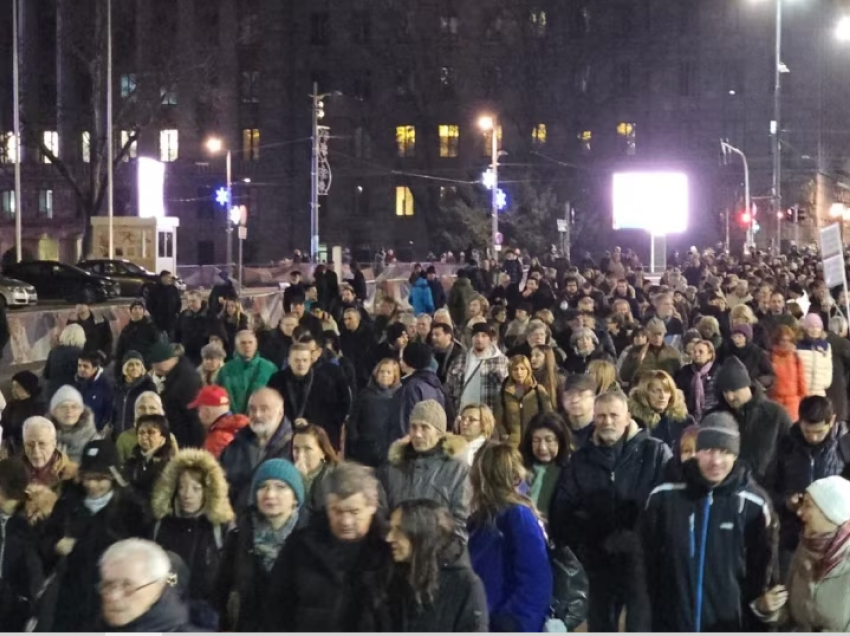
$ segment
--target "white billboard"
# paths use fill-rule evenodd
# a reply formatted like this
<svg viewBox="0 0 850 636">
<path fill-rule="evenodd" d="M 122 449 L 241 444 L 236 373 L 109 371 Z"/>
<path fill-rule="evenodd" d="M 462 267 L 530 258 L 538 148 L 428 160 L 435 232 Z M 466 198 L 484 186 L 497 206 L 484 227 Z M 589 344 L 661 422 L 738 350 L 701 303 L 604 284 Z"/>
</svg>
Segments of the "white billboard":
<svg viewBox="0 0 850 636">
<path fill-rule="evenodd" d="M 162 218 L 166 216 L 164 204 L 164 189 L 165 167 L 164 163 L 148 157 L 139 157 L 137 161 L 138 189 L 138 215 L 142 218 Z"/>
<path fill-rule="evenodd" d="M 685 232 L 687 228 L 689 208 L 688 176 L 682 173 L 666 172 L 626 172 L 613 174 L 613 229 L 641 229 L 658 236 Z"/>
</svg>

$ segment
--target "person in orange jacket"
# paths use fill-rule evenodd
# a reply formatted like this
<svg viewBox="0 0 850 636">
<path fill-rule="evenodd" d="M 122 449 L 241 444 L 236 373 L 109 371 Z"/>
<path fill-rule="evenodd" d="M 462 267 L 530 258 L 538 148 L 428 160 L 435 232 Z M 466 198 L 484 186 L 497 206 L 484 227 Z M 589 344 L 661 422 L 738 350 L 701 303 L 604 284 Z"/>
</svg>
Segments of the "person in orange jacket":
<svg viewBox="0 0 850 636">
<path fill-rule="evenodd" d="M 796 337 L 794 332 L 789 326 L 781 325 L 774 334 L 771 359 L 776 375 L 776 379 L 769 396 L 784 407 L 793 421 L 797 421 L 800 401 L 807 395 L 807 388 L 803 364 L 796 351 Z"/>
</svg>

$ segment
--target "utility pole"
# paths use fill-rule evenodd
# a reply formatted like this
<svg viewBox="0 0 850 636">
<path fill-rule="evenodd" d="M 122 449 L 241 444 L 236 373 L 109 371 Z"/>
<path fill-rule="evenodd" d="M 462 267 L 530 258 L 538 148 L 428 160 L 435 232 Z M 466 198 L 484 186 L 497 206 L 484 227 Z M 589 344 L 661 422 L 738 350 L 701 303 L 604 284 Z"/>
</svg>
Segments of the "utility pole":
<svg viewBox="0 0 850 636">
<path fill-rule="evenodd" d="M 14 186 L 15 192 L 14 196 L 16 261 L 20 262 L 22 258 L 22 195 L 21 172 L 22 142 L 20 126 L 20 102 L 19 23 L 19 13 L 18 0 L 12 0 L 13 16 L 13 119 L 15 146 L 14 169 Z"/>
<path fill-rule="evenodd" d="M 233 232 L 232 211 L 234 204 L 232 189 L 232 153 L 228 144 L 226 156 L 226 187 L 227 193 L 226 216 L 226 225 L 227 241 L 226 245 L 227 273 L 229 278 L 233 278 Z"/>
<path fill-rule="evenodd" d="M 727 253 L 731 253 L 730 238 L 730 210 L 728 205 L 725 210 L 725 250 Z"/>
<path fill-rule="evenodd" d="M 498 195 L 499 191 L 498 184 L 498 161 L 499 157 L 498 150 L 498 129 L 495 116 L 492 121 L 491 138 L 491 167 L 493 175 L 493 187 L 491 193 L 491 234 L 493 258 L 498 259 L 498 253 L 500 248 L 499 243 Z"/>
<path fill-rule="evenodd" d="M 772 148 L 773 170 L 772 197 L 773 209 L 777 226 L 777 242 L 776 249 L 778 254 L 781 249 L 781 221 L 780 216 L 782 204 L 781 198 L 781 77 L 784 70 L 781 57 L 782 43 L 782 6 L 783 0 L 775 0 L 776 9 L 775 26 L 775 57 L 774 80 L 774 116 L 772 126 Z"/>
<path fill-rule="evenodd" d="M 721 139 L 721 149 L 725 159 L 730 152 L 741 157 L 744 169 L 745 207 L 750 219 L 747 231 L 746 246 L 751 247 L 755 245 L 753 228 L 754 230 L 755 217 L 753 213 L 752 206 L 750 188 L 750 177 L 748 163 L 746 156 L 741 150 L 729 144 L 727 140 Z M 727 229 L 728 227 L 728 215 L 727 217 Z M 727 242 L 728 240 L 728 228 L 727 230 Z"/>
<path fill-rule="evenodd" d="M 107 141 L 107 196 L 108 218 L 108 259 L 114 259 L 114 143 L 113 118 L 113 67 L 112 24 L 112 0 L 107 0 L 107 107 L 106 111 Z"/>
<path fill-rule="evenodd" d="M 323 115 L 323 105 L 318 90 L 318 83 L 314 81 L 312 96 L 313 101 L 312 110 L 312 121 L 311 134 L 312 138 L 311 171 L 311 203 L 310 226 L 311 236 L 310 249 L 311 263 L 318 264 L 319 256 L 319 133 L 318 128 L 320 119 Z"/>
</svg>

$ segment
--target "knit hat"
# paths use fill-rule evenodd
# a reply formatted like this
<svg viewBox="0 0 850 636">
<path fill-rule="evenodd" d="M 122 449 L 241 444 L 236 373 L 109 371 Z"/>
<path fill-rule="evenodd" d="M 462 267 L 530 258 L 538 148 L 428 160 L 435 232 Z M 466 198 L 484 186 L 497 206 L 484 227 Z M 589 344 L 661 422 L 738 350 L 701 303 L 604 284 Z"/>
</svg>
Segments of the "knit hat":
<svg viewBox="0 0 850 636">
<path fill-rule="evenodd" d="M 661 334 L 663 335 L 667 333 L 667 329 L 665 323 L 661 319 L 657 318 L 651 318 L 647 323 L 645 328 L 647 333 L 654 334 Z"/>
<path fill-rule="evenodd" d="M 254 475 L 251 486 L 251 491 L 252 501 L 256 502 L 256 492 L 263 483 L 270 480 L 275 480 L 284 482 L 292 489 L 299 506 L 303 505 L 305 498 L 305 492 L 303 480 L 301 475 L 297 469 L 290 461 L 283 459 L 271 459 L 262 463 L 257 469 Z"/>
<path fill-rule="evenodd" d="M 18 501 L 22 501 L 26 499 L 26 489 L 28 485 L 28 476 L 26 467 L 23 461 L 17 458 L 7 458 L 0 461 L 0 491 L 6 499 Z"/>
<path fill-rule="evenodd" d="M 817 506 L 828 520 L 836 525 L 841 526 L 850 521 L 850 482 L 841 476 L 831 476 L 813 482 L 806 491 L 812 498 Z"/>
<path fill-rule="evenodd" d="M 739 324 L 732 328 L 732 335 L 740 334 L 744 336 L 748 342 L 752 341 L 753 337 L 753 330 L 750 324 Z"/>
<path fill-rule="evenodd" d="M 821 330 L 824 328 L 822 319 L 819 314 L 815 313 L 809 313 L 804 317 L 803 322 L 802 320 L 804 329 L 816 328 Z"/>
<path fill-rule="evenodd" d="M 407 332 L 406 326 L 400 322 L 396 322 L 388 327 L 387 332 L 387 340 L 390 344 L 394 344 L 397 339 Z"/>
<path fill-rule="evenodd" d="M 408 366 L 416 370 L 421 370 L 426 369 L 431 365 L 432 357 L 432 353 L 430 347 L 424 343 L 418 342 L 411 342 L 405 348 L 403 354 L 403 362 Z"/>
<path fill-rule="evenodd" d="M 178 357 L 174 352 L 170 344 L 158 340 L 152 347 L 149 353 L 149 360 L 151 364 L 161 363 L 176 357 Z"/>
<path fill-rule="evenodd" d="M 684 334 L 681 341 L 683 350 L 687 348 L 688 345 L 694 342 L 702 340 L 702 337 L 698 330 L 694 329 L 688 329 Z"/>
<path fill-rule="evenodd" d="M 51 414 L 61 404 L 67 402 L 74 403 L 81 407 L 85 407 L 83 398 L 80 392 L 74 387 L 70 385 L 64 385 L 56 391 L 50 401 L 49 410 Z"/>
<path fill-rule="evenodd" d="M 447 417 L 444 408 L 435 400 L 426 400 L 416 404 L 411 413 L 409 420 L 409 424 L 418 423 L 422 423 L 427 424 L 433 427 L 443 434 L 447 433 Z"/>
<path fill-rule="evenodd" d="M 485 322 L 474 324 L 471 331 L 473 336 L 482 333 L 488 335 L 492 340 L 494 333 L 493 335 L 493 330 L 489 324 Z"/>
<path fill-rule="evenodd" d="M 716 449 L 726 450 L 737 456 L 740 454 L 740 434 L 738 424 L 731 414 L 724 412 L 717 412 L 709 414 L 703 418 L 697 438 L 697 451 Z"/>
<path fill-rule="evenodd" d="M 144 358 L 141 353 L 135 350 L 128 350 L 125 354 L 122 360 L 122 369 L 128 362 L 132 360 L 136 360 L 140 361 L 144 365 L 145 363 Z"/>
<path fill-rule="evenodd" d="M 90 441 L 84 448 L 79 468 L 79 473 L 89 473 L 114 477 L 118 463 L 118 454 L 115 446 L 111 440 L 101 439 Z"/>
<path fill-rule="evenodd" d="M 718 373 L 716 381 L 716 389 L 721 392 L 734 391 L 744 388 L 749 387 L 752 383 L 749 373 L 743 363 L 736 356 L 730 356 L 723 364 Z"/>
<path fill-rule="evenodd" d="M 135 307 L 139 306 L 146 310 L 146 304 L 144 300 L 144 299 L 139 298 L 132 301 L 129 308 L 131 310 Z"/>
<path fill-rule="evenodd" d="M 21 371 L 12 376 L 12 381 L 16 382 L 25 391 L 32 397 L 37 397 L 41 391 L 39 384 L 39 380 L 37 375 L 30 371 L 24 370 L 26 371 Z"/>
</svg>

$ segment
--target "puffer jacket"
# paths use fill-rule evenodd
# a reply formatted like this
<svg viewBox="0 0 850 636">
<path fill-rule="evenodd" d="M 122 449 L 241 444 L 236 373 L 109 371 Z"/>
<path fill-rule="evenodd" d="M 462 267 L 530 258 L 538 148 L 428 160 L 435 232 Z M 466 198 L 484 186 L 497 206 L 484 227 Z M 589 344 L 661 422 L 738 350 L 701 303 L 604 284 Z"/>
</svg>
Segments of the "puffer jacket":
<svg viewBox="0 0 850 636">
<path fill-rule="evenodd" d="M 266 386 L 269 380 L 278 370 L 273 363 L 257 355 L 250 360 L 245 360 L 242 356 L 237 354 L 233 359 L 226 363 L 220 371 L 217 380 L 218 384 L 227 390 L 233 412 L 247 415 L 248 400 L 254 392 Z"/>
<path fill-rule="evenodd" d="M 422 314 L 433 314 L 435 310 L 431 289 L 426 278 L 418 277 L 411 287 L 409 297 L 409 302 L 416 317 Z"/>
<path fill-rule="evenodd" d="M 81 461 L 83 449 L 88 442 L 101 438 L 96 428 L 93 413 L 89 408 L 85 408 L 80 418 L 75 426 L 68 428 L 61 426 L 55 419 L 53 420 L 57 433 L 57 448 L 61 451 L 65 452 L 70 460 L 78 465 Z"/>
<path fill-rule="evenodd" d="M 359 394 L 347 427 L 346 452 L 348 458 L 372 467 L 377 468 L 387 460 L 390 444 L 397 435 L 399 428 L 400 391 L 401 387 L 400 383 L 392 387 L 382 388 L 372 379 L 367 387 Z"/>
<path fill-rule="evenodd" d="M 225 448 L 229 445 L 239 431 L 249 425 L 249 419 L 244 415 L 239 414 L 227 413 L 215 421 L 207 431 L 206 437 L 203 444 L 203 449 L 210 452 L 218 460 Z"/>
<path fill-rule="evenodd" d="M 785 351 L 774 349 L 772 353 L 771 360 L 775 373 L 775 381 L 769 392 L 770 397 L 785 408 L 792 420 L 797 420 L 800 402 L 808 394 L 805 370 L 801 359 L 795 351 Z"/>
<path fill-rule="evenodd" d="M 630 393 L 629 404 L 629 413 L 638 423 L 647 429 L 654 438 L 659 439 L 668 445 L 671 449 L 675 447 L 679 440 L 683 431 L 689 426 L 694 424 L 694 418 L 690 416 L 683 401 L 679 398 L 674 397 L 666 410 L 662 413 L 655 411 L 649 404 L 649 396 L 636 388 Z"/>
<path fill-rule="evenodd" d="M 535 381 L 527 388 L 520 398 L 514 383 L 510 378 L 506 379 L 494 412 L 496 424 L 496 429 L 502 437 L 507 439 L 511 446 L 518 449 L 525 430 L 532 418 L 541 413 L 547 413 L 553 410 L 552 400 L 544 387 Z"/>
<path fill-rule="evenodd" d="M 395 509 L 401 502 L 419 499 L 427 499 L 439 503 L 450 511 L 455 521 L 456 533 L 465 542 L 467 538 L 466 526 L 471 492 L 468 478 L 469 468 L 462 456 L 466 445 L 462 437 L 447 434 L 434 448 L 423 453 L 416 452 L 408 438 L 401 438 L 390 447 L 388 463 L 380 470 L 379 477 L 387 495 L 388 509 Z"/>
<path fill-rule="evenodd" d="M 737 466 L 722 483 L 713 487 L 704 480 L 695 459 L 684 463 L 684 482 L 662 484 L 653 491 L 648 500 L 641 524 L 641 542 L 645 555 L 647 586 L 651 599 L 653 632 L 700 632 L 753 631 L 760 624 L 748 606 L 776 581 L 769 576 L 776 553 L 776 519 L 767 496 L 742 466 Z"/>
<path fill-rule="evenodd" d="M 820 581 L 815 579 L 811 561 L 816 560 L 817 556 L 810 554 L 802 545 L 797 551 L 792 560 L 787 581 L 789 596 L 787 610 L 791 625 L 796 632 L 850 632 L 850 605 L 847 601 L 847 595 L 850 588 L 850 543 L 845 545 L 840 563 Z"/>
<path fill-rule="evenodd" d="M 832 349 L 826 340 L 817 340 L 805 339 L 797 344 L 797 354 L 801 360 L 808 392 L 806 395 L 814 395 L 825 396 L 827 390 L 832 383 L 833 370 L 832 359 Z"/>
</svg>

